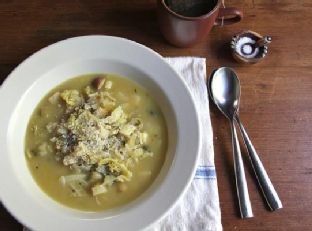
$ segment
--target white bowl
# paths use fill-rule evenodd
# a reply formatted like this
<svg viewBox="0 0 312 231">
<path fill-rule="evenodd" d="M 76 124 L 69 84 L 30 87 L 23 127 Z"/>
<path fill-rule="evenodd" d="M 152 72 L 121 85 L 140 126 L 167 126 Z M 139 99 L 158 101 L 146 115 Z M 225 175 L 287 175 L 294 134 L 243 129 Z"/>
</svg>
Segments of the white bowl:
<svg viewBox="0 0 312 231">
<path fill-rule="evenodd" d="M 65 40 L 49 46 L 35 53 L 18 66 L 8 77 L 1 87 L 0 92 L 1 113 L 0 138 L 1 155 L 0 168 L 0 199 L 9 212 L 23 224 L 33 230 L 57 231 L 114 230 L 121 230 L 134 231 L 141 230 L 151 225 L 166 214 L 184 192 L 191 181 L 193 176 L 200 147 L 200 133 L 198 117 L 192 97 L 182 78 L 173 70 L 159 54 L 140 44 L 121 38 L 105 36 L 84 36 Z M 107 211 L 99 212 L 84 212 L 63 206 L 46 195 L 35 182 L 27 166 L 24 153 L 24 142 L 26 126 L 33 110 L 44 95 L 51 89 L 68 78 L 83 74 L 100 72 L 115 73 L 130 78 L 146 88 L 156 100 L 164 113 L 168 127 L 169 145 L 165 162 L 159 175 L 148 190 L 132 202 L 122 207 Z"/>
</svg>

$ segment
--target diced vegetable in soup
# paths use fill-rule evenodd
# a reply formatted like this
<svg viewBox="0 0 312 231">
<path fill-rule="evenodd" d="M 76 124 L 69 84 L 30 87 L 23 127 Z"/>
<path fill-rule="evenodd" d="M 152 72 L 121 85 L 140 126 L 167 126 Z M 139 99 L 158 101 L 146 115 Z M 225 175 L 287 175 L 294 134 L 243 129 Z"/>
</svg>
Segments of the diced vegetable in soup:
<svg viewBox="0 0 312 231">
<path fill-rule="evenodd" d="M 165 121 L 161 111 L 155 102 L 144 89 L 128 79 L 109 74 L 80 76 L 69 80 L 56 87 L 43 98 L 31 116 L 26 132 L 25 153 L 30 170 L 36 182 L 50 197 L 67 206 L 81 210 L 96 211 L 107 209 L 123 205 L 134 199 L 146 190 L 158 174 L 163 164 L 167 147 L 167 133 Z"/>
</svg>

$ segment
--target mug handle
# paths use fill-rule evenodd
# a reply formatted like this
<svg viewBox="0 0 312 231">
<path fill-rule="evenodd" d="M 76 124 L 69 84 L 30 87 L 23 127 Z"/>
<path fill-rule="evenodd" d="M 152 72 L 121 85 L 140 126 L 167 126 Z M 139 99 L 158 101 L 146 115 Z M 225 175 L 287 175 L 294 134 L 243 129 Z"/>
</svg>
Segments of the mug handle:
<svg viewBox="0 0 312 231">
<path fill-rule="evenodd" d="M 214 24 L 215 25 L 220 26 L 224 25 L 228 25 L 236 23 L 242 20 L 243 16 L 243 12 L 239 9 L 234 7 L 227 7 L 225 8 L 219 8 L 219 12 L 216 20 Z"/>
</svg>

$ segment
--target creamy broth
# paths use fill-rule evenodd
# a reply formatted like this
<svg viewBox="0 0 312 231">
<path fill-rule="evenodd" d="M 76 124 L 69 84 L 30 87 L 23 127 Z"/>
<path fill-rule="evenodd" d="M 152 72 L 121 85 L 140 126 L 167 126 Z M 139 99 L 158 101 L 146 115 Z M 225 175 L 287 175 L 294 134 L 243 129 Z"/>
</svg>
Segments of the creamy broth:
<svg viewBox="0 0 312 231">
<path fill-rule="evenodd" d="M 88 211 L 99 211 L 121 206 L 133 200 L 145 191 L 151 184 L 158 174 L 163 164 L 167 148 L 167 132 L 164 118 L 160 109 L 147 91 L 132 81 L 125 78 L 110 74 L 101 75 L 95 74 L 89 75 L 79 76 L 64 82 L 52 90 L 43 98 L 34 111 L 29 121 L 26 133 L 25 144 L 25 154 L 28 165 L 33 177 L 42 190 L 52 198 L 62 204 L 72 208 Z M 61 184 L 60 177 L 76 174 L 75 169 L 65 165 L 60 156 L 55 155 L 57 151 L 55 143 L 52 142 L 55 132 L 48 132 L 47 126 L 52 123 L 58 123 L 63 119 L 66 112 L 66 103 L 58 98 L 57 103 L 51 103 L 51 97 L 66 90 L 78 90 L 80 95 L 85 95 L 85 90 L 87 86 L 92 86 L 94 79 L 100 76 L 105 77 L 105 83 L 101 89 L 93 89 L 94 92 L 106 91 L 114 99 L 116 104 L 106 116 L 119 106 L 130 119 L 133 115 L 142 121 L 142 125 L 140 133 L 147 137 L 141 145 L 146 156 L 138 158 L 137 162 L 130 162 L 128 167 L 132 174 L 131 179 L 122 182 L 115 179 L 118 175 L 110 170 L 115 180 L 109 187 L 105 188 L 106 192 L 97 194 L 92 191 L 90 185 L 84 186 L 86 194 L 77 196 L 75 190 L 67 185 Z M 42 144 L 48 145 L 47 152 L 42 153 Z M 100 176 L 99 184 L 108 176 L 99 174 Z M 85 180 L 89 185 L 90 177 L 87 173 Z M 94 171 L 94 164 L 91 169 Z"/>
</svg>

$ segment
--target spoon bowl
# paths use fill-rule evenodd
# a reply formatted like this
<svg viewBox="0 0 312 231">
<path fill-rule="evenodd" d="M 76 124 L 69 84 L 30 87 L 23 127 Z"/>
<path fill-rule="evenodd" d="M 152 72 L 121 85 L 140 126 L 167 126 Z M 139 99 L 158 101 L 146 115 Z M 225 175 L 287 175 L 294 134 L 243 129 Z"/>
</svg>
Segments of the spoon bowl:
<svg viewBox="0 0 312 231">
<path fill-rule="evenodd" d="M 238 109 L 240 96 L 240 83 L 238 77 L 232 69 L 226 67 L 222 67 L 213 72 L 213 77 L 210 81 L 212 91 L 210 91 L 215 103 L 220 110 L 228 119 L 232 120 Z"/>
</svg>

